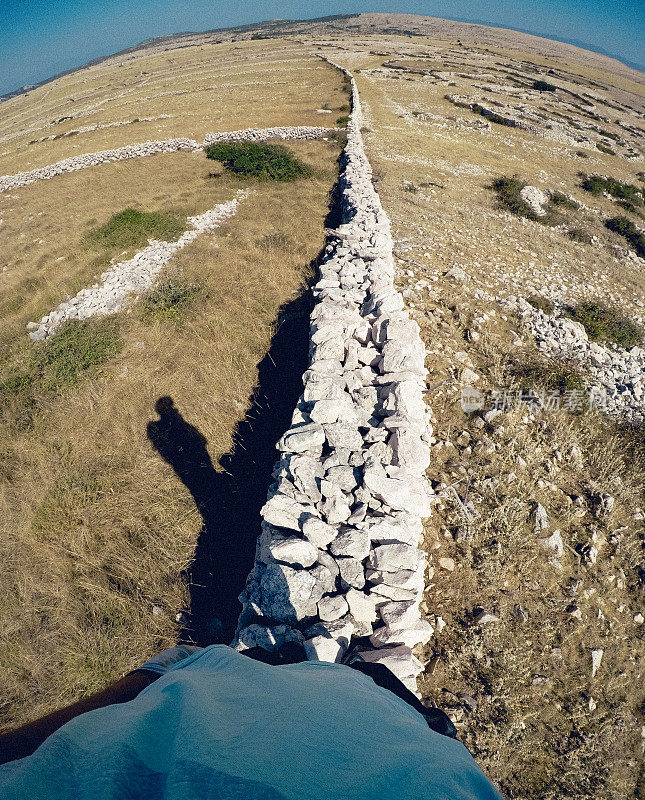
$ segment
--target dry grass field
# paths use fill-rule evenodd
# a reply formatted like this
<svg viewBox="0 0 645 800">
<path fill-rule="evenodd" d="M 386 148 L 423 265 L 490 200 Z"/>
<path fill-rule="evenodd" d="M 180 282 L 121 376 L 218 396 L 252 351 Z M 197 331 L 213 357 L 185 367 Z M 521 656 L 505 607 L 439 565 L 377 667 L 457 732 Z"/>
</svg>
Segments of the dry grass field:
<svg viewBox="0 0 645 800">
<path fill-rule="evenodd" d="M 238 44 L 203 45 L 149 55 L 145 53 L 115 59 L 62 78 L 3 104 L 0 119 L 0 174 L 9 174 L 46 165 L 80 153 L 100 151 L 136 142 L 189 136 L 201 141 L 208 132 L 283 125 L 333 125 L 338 114 L 320 114 L 316 111 L 324 106 L 336 113 L 347 101 L 336 72 L 297 43 L 264 42 Z M 128 124 L 69 135 L 72 131 L 92 125 L 106 125 L 122 121 Z"/>
<path fill-rule="evenodd" d="M 2 719 L 4 726 L 29 719 L 94 690 L 175 641 L 190 606 L 188 570 L 204 523 L 189 489 L 146 435 L 160 397 L 171 397 L 176 412 L 205 439 L 204 452 L 216 469 L 221 456 L 232 449 L 234 431 L 250 407 L 260 363 L 269 349 L 281 308 L 301 295 L 324 239 L 324 224 L 341 144 L 331 141 L 289 142 L 291 152 L 311 167 L 311 176 L 288 184 L 261 183 L 227 174 L 200 152 L 161 155 L 91 168 L 0 195 L 3 270 L 0 275 L 2 313 L 0 376 L 2 411 L 0 434 L 2 532 L 0 536 Z M 232 219 L 181 251 L 149 298 L 124 313 L 83 323 L 76 334 L 36 347 L 26 336 L 26 325 L 83 287 L 91 285 L 111 261 L 125 259 L 144 244 L 126 249 L 88 239 L 87 234 L 126 208 L 173 215 L 183 232 L 186 216 L 206 211 L 245 187 L 251 190 Z M 208 91 L 208 107 L 193 97 L 191 108 L 200 121 L 183 120 L 188 107 L 165 97 L 162 110 L 176 115 L 172 127 L 154 132 L 154 136 L 195 135 L 253 125 L 321 123 L 314 110 L 324 103 L 338 114 L 347 100 L 337 73 L 313 57 L 293 59 L 278 48 L 277 66 L 258 67 L 260 52 L 252 48 L 246 61 L 239 53 L 225 69 L 219 56 L 220 79 L 248 80 L 244 66 L 256 82 L 248 94 Z M 2 164 L 6 170 L 50 162 L 71 154 L 133 141 L 132 126 L 125 126 L 104 138 L 78 136 L 42 144 L 31 154 L 22 137 L 10 142 L 15 154 Z M 27 97 L 2 105 L 4 128 L 44 121 L 42 99 Z M 119 94 L 124 72 L 116 67 L 88 80 L 86 102 Z M 80 100 L 79 88 L 70 77 L 68 85 L 49 87 L 51 107 L 59 114 L 69 94 Z M 201 53 L 179 51 L 179 73 L 209 71 Z M 162 86 L 178 77 L 146 62 L 137 66 Z M 102 120 L 120 119 L 124 112 L 107 103 Z M 277 69 L 287 88 L 274 88 Z M 14 106 L 20 106 L 20 121 L 10 122 Z M 143 114 L 143 103 L 134 103 L 129 113 Z M 193 76 L 195 87 L 210 78 Z"/>
<path fill-rule="evenodd" d="M 419 654 L 427 668 L 418 682 L 423 695 L 451 714 L 462 740 L 501 790 L 511 800 L 620 800 L 645 797 L 645 622 L 645 520 L 643 431 L 607 421 L 601 414 L 517 408 L 485 421 L 461 410 L 462 368 L 475 370 L 481 392 L 503 389 L 519 374 L 539 388 L 559 375 L 504 303 L 507 296 L 609 303 L 637 326 L 644 327 L 645 271 L 622 237 L 604 227 L 605 218 L 625 214 L 642 231 L 645 211 L 583 188 L 584 175 L 597 173 L 644 189 L 645 80 L 638 72 L 602 56 L 522 34 L 406 15 L 369 14 L 318 24 L 284 24 L 281 38 L 192 36 L 121 55 L 0 105 L 0 174 L 29 169 L 80 153 L 137 142 L 255 126 L 332 124 L 347 111 L 347 96 L 337 73 L 313 54 L 321 52 L 355 73 L 365 116 L 364 136 L 378 191 L 394 226 L 400 288 L 427 344 L 428 390 L 435 439 L 428 477 L 441 498 L 425 530 L 430 563 L 423 609 L 436 633 Z M 305 314 L 299 301 L 320 247 L 340 146 L 336 140 L 287 144 L 314 172 L 293 184 L 254 184 L 234 218 L 181 251 L 151 296 L 127 312 L 86 325 L 81 338 L 95 349 L 75 365 L 40 361 L 39 381 L 22 380 L 39 350 L 27 339 L 25 326 L 95 278 L 123 250 L 89 243 L 86 234 L 125 208 L 170 214 L 181 221 L 231 197 L 242 184 L 199 154 L 161 155 L 88 169 L 0 195 L 0 387 L 3 401 L 0 434 L 0 666 L 3 725 L 23 721 L 97 688 L 189 631 L 196 583 L 222 567 L 212 563 L 191 574 L 191 560 L 209 545 L 202 535 L 215 514 L 229 524 L 248 495 L 263 497 L 266 477 L 256 462 L 273 460 L 272 449 L 255 454 L 254 445 L 278 436 L 267 420 L 278 418 L 277 408 L 258 390 L 278 356 L 280 330 L 294 352 L 307 344 L 284 327 Z M 503 207 L 491 185 L 503 176 L 570 198 L 553 209 L 555 225 L 540 224 Z M 167 424 L 183 432 L 209 475 L 201 486 L 182 479 L 182 457 L 153 435 Z M 535 124 L 540 133 L 488 120 L 445 97 L 456 94 Z M 564 547 L 557 565 L 534 529 L 537 502 L 548 512 L 548 533 L 559 530 Z M 223 508 L 205 508 L 202 497 L 213 489 Z M 557 84 L 557 91 L 532 89 L 535 79 Z M 592 676 L 592 650 L 603 650 L 600 666 Z M 474 621 L 482 609 L 497 618 L 485 625 Z M 129 124 L 73 133 L 84 125 Z M 467 274 L 462 280 L 445 276 L 455 266 Z"/>
</svg>

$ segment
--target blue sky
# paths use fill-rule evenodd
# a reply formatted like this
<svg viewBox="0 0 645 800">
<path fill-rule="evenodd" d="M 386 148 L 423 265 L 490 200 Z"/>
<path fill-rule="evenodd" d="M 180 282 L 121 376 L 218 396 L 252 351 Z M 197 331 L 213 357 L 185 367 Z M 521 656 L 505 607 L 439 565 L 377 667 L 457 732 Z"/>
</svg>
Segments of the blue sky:
<svg viewBox="0 0 645 800">
<path fill-rule="evenodd" d="M 540 35 L 586 45 L 592 49 L 608 53 L 645 70 L 645 0 L 495 0 L 458 0 L 374 2 L 364 6 L 353 4 L 350 0 L 247 2 L 235 0 L 98 0 L 0 0 L 0 94 L 43 79 L 96 57 L 133 45 L 147 38 L 189 30 L 197 31 L 276 18 L 307 18 L 330 14 L 369 11 L 409 12 L 525 30 Z"/>
</svg>

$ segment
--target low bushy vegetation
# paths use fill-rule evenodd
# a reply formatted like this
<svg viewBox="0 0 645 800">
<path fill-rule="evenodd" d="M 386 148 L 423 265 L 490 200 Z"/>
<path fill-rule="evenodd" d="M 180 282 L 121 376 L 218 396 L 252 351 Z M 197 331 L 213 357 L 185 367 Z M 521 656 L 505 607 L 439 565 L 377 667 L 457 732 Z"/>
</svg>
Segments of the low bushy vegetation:
<svg viewBox="0 0 645 800">
<path fill-rule="evenodd" d="M 596 196 L 600 196 L 604 192 L 619 200 L 624 201 L 633 206 L 643 206 L 643 196 L 641 190 L 635 185 L 623 182 L 610 177 L 603 177 L 596 175 L 590 176 L 585 176 L 581 184 L 582 188 Z"/>
<path fill-rule="evenodd" d="M 40 396 L 49 393 L 61 394 L 80 383 L 84 378 L 98 373 L 99 367 L 118 354 L 122 346 L 117 318 L 103 317 L 90 320 L 68 322 L 44 343 L 34 347 L 22 363 L 15 365 L 0 381 L 0 404 L 6 417 L 20 428 L 28 427 Z"/>
<path fill-rule="evenodd" d="M 113 318 L 97 318 L 92 320 L 67 323 L 42 346 L 38 348 L 34 357 L 42 388 L 46 390 L 60 393 L 75 385 L 85 376 L 95 370 L 119 352 L 121 345 L 117 320 Z"/>
<path fill-rule="evenodd" d="M 597 149 L 601 152 L 610 155 L 616 155 L 615 151 L 609 146 L 599 141 L 596 145 Z"/>
<path fill-rule="evenodd" d="M 86 237 L 86 243 L 90 245 L 97 245 L 109 249 L 127 249 L 145 246 L 150 238 L 166 241 L 174 241 L 186 230 L 186 220 L 168 212 L 145 212 L 130 208 L 113 215 L 106 223 L 89 231 Z"/>
<path fill-rule="evenodd" d="M 493 181 L 491 188 L 496 192 L 500 206 L 505 210 L 515 215 L 546 225 L 555 225 L 562 221 L 551 203 L 547 206 L 545 215 L 539 215 L 521 198 L 520 193 L 526 184 L 518 179 L 516 175 L 512 177 L 503 176 Z"/>
<path fill-rule="evenodd" d="M 630 348 L 640 344 L 643 339 L 643 331 L 617 308 L 605 304 L 598 301 L 586 301 L 567 309 L 566 314 L 572 319 L 582 324 L 590 340 L 610 342 L 626 348 Z"/>
<path fill-rule="evenodd" d="M 562 192 L 555 191 L 550 193 L 550 203 L 556 206 L 572 210 L 576 210 L 580 207 L 577 203 Z"/>
<path fill-rule="evenodd" d="M 552 92 L 556 91 L 557 87 L 554 85 L 542 80 L 537 80 L 532 83 L 531 89 L 532 88 L 535 90 L 543 92 L 545 91 Z"/>
<path fill-rule="evenodd" d="M 350 117 L 347 115 L 342 115 L 337 118 L 336 123 L 338 125 L 341 127 L 346 127 L 349 121 Z"/>
<path fill-rule="evenodd" d="M 566 235 L 572 240 L 582 244 L 592 244 L 592 236 L 581 228 L 572 228 L 567 231 Z"/>
<path fill-rule="evenodd" d="M 506 210 L 518 216 L 523 216 L 537 222 L 539 218 L 521 198 L 520 193 L 525 185 L 518 178 L 503 176 L 492 182 L 491 188 L 496 192 L 500 205 Z"/>
<path fill-rule="evenodd" d="M 552 392 L 557 391 L 561 392 L 584 391 L 587 385 L 586 377 L 577 365 L 564 361 L 552 359 L 546 361 L 535 361 L 515 367 L 513 371 L 515 377 L 521 386 L 536 390 L 545 389 Z"/>
<path fill-rule="evenodd" d="M 605 222 L 605 227 L 614 232 L 624 237 L 634 250 L 639 257 L 645 258 L 645 236 L 635 225 L 629 218 L 619 216 L 611 218 Z"/>
<path fill-rule="evenodd" d="M 184 280 L 180 277 L 170 277 L 157 284 L 143 299 L 141 305 L 141 313 L 144 321 L 151 322 L 158 320 L 179 320 L 186 307 L 196 296 L 199 292 L 199 287 Z"/>
<path fill-rule="evenodd" d="M 509 118 L 500 115 L 485 108 L 476 103 L 471 106 L 471 110 L 475 113 L 483 117 L 487 120 L 493 123 L 509 127 L 516 127 L 515 121 Z"/>
<path fill-rule="evenodd" d="M 254 178 L 263 181 L 269 180 L 276 181 L 290 181 L 311 175 L 311 169 L 303 162 L 296 158 L 288 148 L 282 145 L 250 142 L 225 142 L 206 147 L 205 151 L 207 158 L 219 161 L 231 172 L 239 176 Z"/>
</svg>

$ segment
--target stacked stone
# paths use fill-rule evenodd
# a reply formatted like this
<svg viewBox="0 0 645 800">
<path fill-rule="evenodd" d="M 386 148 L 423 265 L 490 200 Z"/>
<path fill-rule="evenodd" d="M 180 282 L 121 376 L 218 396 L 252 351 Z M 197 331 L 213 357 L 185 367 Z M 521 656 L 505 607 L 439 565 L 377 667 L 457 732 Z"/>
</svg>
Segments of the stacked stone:
<svg viewBox="0 0 645 800">
<path fill-rule="evenodd" d="M 565 316 L 563 307 L 557 307 L 557 313 L 550 315 L 532 307 L 524 298 L 507 299 L 507 308 L 516 308 L 524 324 L 534 337 L 539 348 L 546 357 L 577 364 L 590 378 L 589 400 L 577 399 L 580 406 L 591 401 L 610 416 L 620 420 L 626 420 L 632 424 L 641 425 L 645 422 L 645 348 L 637 346 L 628 349 L 623 347 L 590 341 L 582 324 Z"/>
<path fill-rule="evenodd" d="M 365 660 L 386 664 L 413 692 L 422 666 L 411 648 L 428 640 L 434 631 L 420 616 L 419 604 L 424 588 L 425 555 L 419 547 L 423 534 L 422 519 L 430 514 L 432 492 L 423 474 L 429 465 L 429 425 L 423 395 L 425 382 L 424 351 L 417 324 L 408 318 L 401 295 L 394 288 L 395 270 L 389 221 L 371 182 L 371 169 L 363 149 L 359 97 L 352 77 L 352 109 L 341 177 L 343 222 L 330 236 L 314 293 L 317 302 L 310 318 L 310 365 L 303 377 L 304 390 L 293 415 L 292 424 L 277 444 L 281 455 L 273 473 L 275 479 L 262 512 L 262 526 L 253 569 L 241 598 L 243 608 L 234 645 L 241 650 L 258 645 L 272 651 L 288 641 L 300 641 L 311 659 L 339 661 L 351 643 Z"/>
<path fill-rule="evenodd" d="M 315 139 L 329 136 L 338 129 L 315 126 L 289 126 L 287 127 L 277 127 L 262 129 L 251 128 L 237 131 L 211 133 L 206 135 L 204 142 L 204 146 L 226 141 L 249 141 L 254 142 L 263 141 L 273 138 L 300 140 Z"/>
<path fill-rule="evenodd" d="M 96 165 L 156 154 L 198 149 L 200 145 L 194 140 L 183 138 L 170 139 L 172 140 L 146 142 L 94 153 L 89 153 L 71 157 L 47 166 L 33 170 L 10 175 L 0 176 L 0 192 L 16 189 L 40 180 L 46 180 L 62 174 L 68 173 Z"/>
<path fill-rule="evenodd" d="M 101 282 L 82 290 L 74 297 L 64 301 L 38 323 L 30 322 L 27 326 L 32 341 L 43 341 L 68 320 L 82 320 L 95 316 L 109 315 L 120 311 L 129 301 L 132 295 L 140 295 L 152 286 L 161 271 L 175 254 L 202 233 L 217 227 L 236 212 L 237 205 L 246 195 L 246 191 L 240 190 L 235 198 L 217 206 L 201 215 L 187 218 L 192 228 L 172 243 L 150 239 L 148 247 L 136 254 L 132 259 L 116 264 L 101 275 Z"/>
</svg>

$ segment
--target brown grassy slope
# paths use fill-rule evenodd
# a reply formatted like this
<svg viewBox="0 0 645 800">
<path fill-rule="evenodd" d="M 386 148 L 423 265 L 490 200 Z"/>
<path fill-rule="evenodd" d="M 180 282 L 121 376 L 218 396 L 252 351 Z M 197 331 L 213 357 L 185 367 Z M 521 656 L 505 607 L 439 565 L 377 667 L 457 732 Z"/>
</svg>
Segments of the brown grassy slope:
<svg viewBox="0 0 645 800">
<path fill-rule="evenodd" d="M 277 41 L 236 44 L 204 45 L 150 55 L 144 52 L 120 62 L 97 65 L 5 102 L 0 106 L 0 174 L 9 174 L 46 165 L 71 156 L 150 140 L 187 137 L 201 141 L 207 132 L 279 125 L 334 125 L 340 108 L 347 102 L 335 71 L 300 45 Z M 63 135 L 84 126 L 110 123 L 124 120 L 132 124 L 67 136 Z M 316 110 L 325 105 L 335 113 L 319 115 Z M 170 117 L 147 122 L 133 121 L 163 115 Z M 41 137 L 63 137 L 42 142 Z"/>
<path fill-rule="evenodd" d="M 200 517 L 188 492 L 146 440 L 146 424 L 154 418 L 154 402 L 161 396 L 171 396 L 181 414 L 204 435 L 214 464 L 231 447 L 233 430 L 246 409 L 256 378 L 256 365 L 267 350 L 278 308 L 298 291 L 323 241 L 323 225 L 339 147 L 334 143 L 310 142 L 294 144 L 294 151 L 316 169 L 313 178 L 286 185 L 258 184 L 240 207 L 237 216 L 211 234 L 203 236 L 179 255 L 173 273 L 183 281 L 200 286 L 200 293 L 176 321 L 145 322 L 137 312 L 119 315 L 123 349 L 98 375 L 60 397 L 40 394 L 34 426 L 18 435 L 8 427 L 1 432 L 5 471 L 0 497 L 2 532 L 0 536 L 2 597 L 0 654 L 4 725 L 23 721 L 96 689 L 175 641 L 175 614 L 185 606 L 187 597 L 182 571 L 190 561 L 200 527 Z"/>
<path fill-rule="evenodd" d="M 185 221 L 186 216 L 201 213 L 233 196 L 237 184 L 228 178 L 208 179 L 209 173 L 217 171 L 217 164 L 207 161 L 202 153 L 176 153 L 110 164 L 73 173 L 24 187 L 9 194 L 0 194 L 0 216 L 4 219 L 0 231 L 0 241 L 4 270 L 0 275 L 2 328 L 0 334 L 3 351 L 13 342 L 26 346 L 24 334 L 27 321 L 40 319 L 68 295 L 92 284 L 101 273 L 110 266 L 110 259 L 123 260 L 133 255 L 133 249 L 108 248 L 85 240 L 90 230 L 107 222 L 111 216 L 127 208 L 150 212 L 159 211 L 171 212 Z"/>
</svg>

